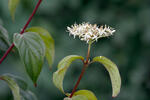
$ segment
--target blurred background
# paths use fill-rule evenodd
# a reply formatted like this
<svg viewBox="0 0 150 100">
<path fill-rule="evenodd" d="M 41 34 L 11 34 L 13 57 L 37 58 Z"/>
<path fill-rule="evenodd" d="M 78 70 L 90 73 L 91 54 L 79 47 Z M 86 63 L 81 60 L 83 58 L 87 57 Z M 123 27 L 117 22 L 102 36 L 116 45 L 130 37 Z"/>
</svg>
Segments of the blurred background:
<svg viewBox="0 0 150 100">
<path fill-rule="evenodd" d="M 11 53 L 0 66 L 0 75 L 6 73 L 10 73 L 21 77 L 29 84 L 29 89 L 35 93 L 39 100 L 62 100 L 65 96 L 53 85 L 52 80 L 52 74 L 56 69 L 58 62 L 64 57 L 73 54 L 79 55 L 86 56 L 87 48 L 88 45 L 78 39 L 73 39 L 73 36 L 69 36 L 68 32 L 66 31 L 66 27 L 76 23 L 88 22 L 92 24 L 104 25 L 105 24 L 109 25 L 116 29 L 116 32 L 114 36 L 107 38 L 103 38 L 98 41 L 92 45 L 91 54 L 91 58 L 95 56 L 105 56 L 109 58 L 118 65 L 120 72 L 122 80 L 122 86 L 120 94 L 115 98 L 111 98 L 112 92 L 111 82 L 108 73 L 102 65 L 97 63 L 91 64 L 87 70 L 78 88 L 79 89 L 87 89 L 93 91 L 99 100 L 150 100 L 150 0 L 43 0 L 41 5 L 33 19 L 30 26 L 40 26 L 46 28 L 51 34 L 55 41 L 55 47 L 56 53 L 52 71 L 49 71 L 48 65 L 46 59 L 44 64 L 43 69 L 38 80 L 38 87 L 34 88 L 33 84 L 27 75 L 24 67 L 20 60 L 20 58 L 17 51 Z M 8 0 L 0 0 L 0 24 L 7 29 L 11 40 L 14 33 L 19 32 L 26 22 L 31 13 L 35 6 L 38 0 L 19 0 L 21 1 L 17 9 L 15 16 L 15 22 L 12 22 L 10 15 L 8 11 Z M 82 65 L 81 61 L 75 61 L 71 66 L 67 72 L 64 82 L 64 87 L 66 92 L 71 92 L 76 82 L 81 71 Z M 7 85 L 2 81 L 0 81 L 0 100 L 14 100 L 11 92 Z M 1 58 L 5 51 L 0 51 L 0 56 Z"/>
</svg>

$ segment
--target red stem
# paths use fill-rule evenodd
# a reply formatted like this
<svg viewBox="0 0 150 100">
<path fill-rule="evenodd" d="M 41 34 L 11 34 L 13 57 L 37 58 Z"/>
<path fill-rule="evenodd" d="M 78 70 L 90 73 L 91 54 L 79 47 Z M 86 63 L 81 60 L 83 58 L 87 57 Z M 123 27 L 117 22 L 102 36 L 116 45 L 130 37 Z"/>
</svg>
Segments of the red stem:
<svg viewBox="0 0 150 100">
<path fill-rule="evenodd" d="M 36 12 L 39 7 L 40 3 L 41 5 L 42 0 L 39 0 L 36 6 L 28 20 L 20 33 L 21 34 L 23 34 L 25 30 L 28 26 Z M 10 52 L 14 46 L 14 43 L 12 43 L 12 44 L 8 49 L 0 60 L 0 65 L 2 63 L 4 59 L 5 59 Z"/>
<path fill-rule="evenodd" d="M 84 64 L 82 71 L 79 77 L 77 82 L 74 87 L 70 96 L 71 99 L 76 90 L 83 76 L 87 66 L 87 64 Z"/>
<path fill-rule="evenodd" d="M 80 75 L 77 81 L 77 82 L 74 87 L 70 96 L 71 99 L 76 90 L 84 74 L 86 69 L 89 64 L 90 51 L 91 45 L 90 43 L 88 46 L 88 50 L 86 60 L 82 62 L 84 63 L 84 64 Z"/>
<path fill-rule="evenodd" d="M 34 83 L 34 87 L 37 87 L 37 83 Z"/>
</svg>

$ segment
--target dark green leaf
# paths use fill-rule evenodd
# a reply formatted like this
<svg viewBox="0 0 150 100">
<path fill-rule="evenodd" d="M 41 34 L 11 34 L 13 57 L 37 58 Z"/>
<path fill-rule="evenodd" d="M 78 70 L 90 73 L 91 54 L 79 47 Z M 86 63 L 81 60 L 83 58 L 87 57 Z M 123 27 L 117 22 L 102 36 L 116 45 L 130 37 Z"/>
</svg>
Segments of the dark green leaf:
<svg viewBox="0 0 150 100">
<path fill-rule="evenodd" d="M 52 65 L 52 62 L 53 64 L 55 50 L 54 47 L 54 41 L 50 34 L 46 29 L 39 27 L 32 27 L 28 29 L 25 31 L 30 32 L 34 32 L 38 33 L 44 42 L 45 44 L 46 50 L 45 48 L 46 52 L 45 55 L 47 60 L 50 67 L 51 69 Z"/>
<path fill-rule="evenodd" d="M 91 62 L 99 62 L 103 64 L 109 73 L 111 80 L 112 84 L 113 92 L 112 96 L 115 97 L 119 94 L 121 86 L 121 80 L 118 68 L 117 68 L 116 64 L 115 64 L 110 60 L 108 58 L 101 56 L 100 56 L 93 58 L 93 61 Z"/>
<path fill-rule="evenodd" d="M 12 91 L 14 98 L 14 100 L 21 100 L 20 90 L 19 87 L 15 81 L 8 76 L 1 76 L 0 78 L 4 80 L 8 85 Z"/>
<path fill-rule="evenodd" d="M 14 100 L 37 100 L 37 99 L 34 93 L 33 93 L 27 89 L 28 87 L 25 81 L 20 78 L 20 77 L 10 74 L 5 74 L 1 76 L 0 77 L 1 79 L 7 82 L 9 86 L 12 90 L 14 96 Z"/>
<path fill-rule="evenodd" d="M 19 86 L 22 90 L 27 90 L 27 86 L 28 87 L 26 82 L 19 77 L 11 74 L 4 74 L 4 76 L 7 76 L 14 80 Z"/>
<path fill-rule="evenodd" d="M 7 50 L 7 49 L 10 45 L 8 33 L 6 29 L 0 25 L 0 50 L 4 51 Z"/>
<path fill-rule="evenodd" d="M 27 72 L 30 77 L 35 84 L 36 82 L 38 77 L 41 71 L 44 59 L 45 53 L 45 46 L 40 36 L 37 34 L 33 32 L 27 32 L 22 35 L 16 33 L 15 35 L 14 33 L 14 43 L 17 48 L 18 48 L 20 56 L 25 66 Z"/>
</svg>

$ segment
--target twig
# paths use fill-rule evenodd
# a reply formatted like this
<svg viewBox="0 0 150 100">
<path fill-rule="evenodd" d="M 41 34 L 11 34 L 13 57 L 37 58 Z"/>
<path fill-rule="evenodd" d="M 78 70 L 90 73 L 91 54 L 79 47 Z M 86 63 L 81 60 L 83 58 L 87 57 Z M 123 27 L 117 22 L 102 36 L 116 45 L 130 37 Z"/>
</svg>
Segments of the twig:
<svg viewBox="0 0 150 100">
<path fill-rule="evenodd" d="M 25 30 L 28 26 L 36 12 L 39 7 L 40 3 L 41 5 L 42 0 L 39 0 L 36 6 L 28 20 L 20 33 L 21 34 L 23 34 Z M 5 59 L 10 52 L 14 46 L 14 43 L 12 43 L 12 44 L 8 49 L 0 60 L 0 65 L 2 63 L 4 59 Z"/>
<path fill-rule="evenodd" d="M 92 44 L 89 44 L 88 49 L 86 60 L 83 62 L 84 64 L 80 75 L 77 81 L 77 82 L 74 87 L 70 96 L 71 99 L 76 90 L 84 74 L 86 69 L 89 64 L 90 51 L 91 45 Z"/>
</svg>

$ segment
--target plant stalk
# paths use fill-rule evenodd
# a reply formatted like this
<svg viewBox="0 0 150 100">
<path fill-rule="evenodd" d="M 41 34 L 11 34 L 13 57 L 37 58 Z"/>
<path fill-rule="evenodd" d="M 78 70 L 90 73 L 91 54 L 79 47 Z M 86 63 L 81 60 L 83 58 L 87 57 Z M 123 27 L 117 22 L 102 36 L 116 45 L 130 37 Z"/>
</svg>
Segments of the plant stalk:
<svg viewBox="0 0 150 100">
<path fill-rule="evenodd" d="M 2 76 L 1 78 L 0 76 L 0 80 L 3 80 Z"/>
<path fill-rule="evenodd" d="M 86 60 L 85 64 L 86 63 L 87 64 L 89 60 L 90 54 L 91 44 L 88 45 L 88 50 Z"/>
<path fill-rule="evenodd" d="M 39 0 L 36 6 L 28 20 L 20 33 L 21 34 L 23 34 L 26 28 L 27 28 L 31 21 L 36 12 L 40 5 L 42 1 L 43 0 Z M 0 65 L 3 61 L 7 56 L 10 52 L 14 46 L 14 43 L 12 43 L 12 44 L 8 49 L 0 60 Z"/>
<path fill-rule="evenodd" d="M 74 87 L 70 96 L 71 99 L 74 94 L 83 76 L 87 67 L 88 67 L 89 63 L 90 52 L 91 44 L 90 45 L 89 43 L 88 48 L 87 54 L 86 61 L 84 61 L 83 67 L 80 75 Z"/>
</svg>

